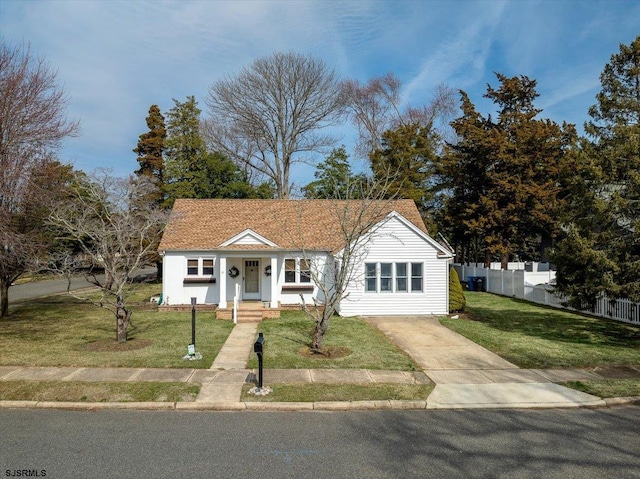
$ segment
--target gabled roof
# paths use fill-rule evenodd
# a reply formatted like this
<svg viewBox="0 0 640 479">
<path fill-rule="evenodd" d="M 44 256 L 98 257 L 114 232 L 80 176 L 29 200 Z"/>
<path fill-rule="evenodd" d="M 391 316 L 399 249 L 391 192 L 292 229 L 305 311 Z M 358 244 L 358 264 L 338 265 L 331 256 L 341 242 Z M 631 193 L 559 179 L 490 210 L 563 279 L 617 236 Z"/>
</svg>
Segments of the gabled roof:
<svg viewBox="0 0 640 479">
<path fill-rule="evenodd" d="M 272 200 L 250 199 L 177 199 L 175 203 L 158 251 L 177 250 L 181 251 L 198 250 L 237 249 L 245 250 L 267 249 L 337 251 L 344 246 L 344 236 L 341 232 L 340 217 L 346 213 L 352 215 L 361 210 L 362 200 Z M 370 201 L 366 212 L 378 222 L 394 210 L 426 235 L 427 231 L 413 200 Z M 242 244 L 233 240 L 245 237 L 248 229 L 260 240 L 259 244 Z"/>
</svg>

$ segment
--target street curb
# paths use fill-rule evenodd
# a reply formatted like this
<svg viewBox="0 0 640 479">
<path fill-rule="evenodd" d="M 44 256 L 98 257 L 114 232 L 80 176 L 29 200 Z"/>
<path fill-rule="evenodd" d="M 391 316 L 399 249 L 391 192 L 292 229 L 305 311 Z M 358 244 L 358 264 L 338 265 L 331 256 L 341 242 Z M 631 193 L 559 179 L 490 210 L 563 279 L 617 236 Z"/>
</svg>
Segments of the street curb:
<svg viewBox="0 0 640 479">
<path fill-rule="evenodd" d="M 385 410 L 453 410 L 489 408 L 494 409 L 534 409 L 545 408 L 549 409 L 582 408 L 595 408 L 634 404 L 640 404 L 640 395 L 630 397 L 606 398 L 590 404 L 580 404 L 536 405 L 532 403 L 505 405 L 468 404 L 463 407 L 459 405 L 439 405 L 423 400 L 414 401 L 390 400 L 366 401 L 333 401 L 311 402 L 237 402 L 228 401 L 206 402 L 102 402 L 95 403 L 83 402 L 26 401 L 0 401 L 0 409 L 53 409 L 90 411 L 103 410 L 152 410 L 203 411 L 272 411 L 276 412 L 293 411 L 362 411 Z"/>
</svg>

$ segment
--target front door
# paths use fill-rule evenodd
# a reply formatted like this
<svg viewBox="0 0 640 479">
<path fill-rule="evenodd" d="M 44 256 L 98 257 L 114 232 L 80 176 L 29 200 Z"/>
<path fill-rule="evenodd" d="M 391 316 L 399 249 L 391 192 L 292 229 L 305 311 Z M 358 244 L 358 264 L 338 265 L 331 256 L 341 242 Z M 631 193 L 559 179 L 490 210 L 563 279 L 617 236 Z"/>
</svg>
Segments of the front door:
<svg viewBox="0 0 640 479">
<path fill-rule="evenodd" d="M 244 260 L 244 286 L 243 299 L 250 300 L 260 300 L 260 277 L 259 260 Z"/>
</svg>

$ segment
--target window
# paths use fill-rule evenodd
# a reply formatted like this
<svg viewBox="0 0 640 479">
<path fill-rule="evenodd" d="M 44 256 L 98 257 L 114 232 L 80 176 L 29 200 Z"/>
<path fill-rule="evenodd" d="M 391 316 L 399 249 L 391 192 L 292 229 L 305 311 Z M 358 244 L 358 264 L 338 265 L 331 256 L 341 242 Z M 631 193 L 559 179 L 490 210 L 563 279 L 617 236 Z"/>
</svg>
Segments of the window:
<svg viewBox="0 0 640 479">
<path fill-rule="evenodd" d="M 187 275 L 192 276 L 197 276 L 198 274 L 199 269 L 198 264 L 198 259 L 188 259 L 187 262 Z"/>
<path fill-rule="evenodd" d="M 423 292 L 423 263 L 365 263 L 365 292 L 397 292 L 395 293 L 419 292 Z"/>
<path fill-rule="evenodd" d="M 213 276 L 214 272 L 214 268 L 215 260 L 211 258 L 192 258 L 187 260 L 187 276 Z"/>
<path fill-rule="evenodd" d="M 296 263 L 295 259 L 285 259 L 285 283 L 295 283 L 296 281 L 295 275 Z"/>
<path fill-rule="evenodd" d="M 422 263 L 411 263 L 411 292 L 422 292 L 423 282 Z"/>
<path fill-rule="evenodd" d="M 310 283 L 311 281 L 311 277 L 310 264 L 309 260 L 305 259 L 301 259 L 300 262 L 300 283 Z"/>
<path fill-rule="evenodd" d="M 392 292 L 392 263 L 380 263 L 380 291 L 385 292 Z"/>
<path fill-rule="evenodd" d="M 376 281 L 376 263 L 365 263 L 365 291 L 370 292 L 377 292 Z"/>
<path fill-rule="evenodd" d="M 212 259 L 203 259 L 203 265 L 202 274 L 206 276 L 212 276 L 214 273 L 214 260 Z"/>
<path fill-rule="evenodd" d="M 407 263 L 395 263 L 396 271 L 396 292 L 407 292 Z"/>
</svg>

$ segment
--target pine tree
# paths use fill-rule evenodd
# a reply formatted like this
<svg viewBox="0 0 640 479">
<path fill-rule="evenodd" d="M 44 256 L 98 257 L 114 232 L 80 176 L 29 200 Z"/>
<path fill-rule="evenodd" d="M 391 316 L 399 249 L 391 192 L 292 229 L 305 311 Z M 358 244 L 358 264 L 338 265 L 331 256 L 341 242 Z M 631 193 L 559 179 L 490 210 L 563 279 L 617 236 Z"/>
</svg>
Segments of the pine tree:
<svg viewBox="0 0 640 479">
<path fill-rule="evenodd" d="M 590 156 L 590 168 L 580 171 L 575 182 L 578 186 L 571 198 L 575 213 L 569 220 L 567 227 L 567 238 L 558 246 L 554 260 L 558 266 L 557 287 L 567 298 L 568 303 L 578 308 L 588 308 L 603 294 L 611 298 L 629 298 L 640 302 L 640 35 L 629 45 L 620 45 L 620 52 L 613 55 L 600 76 L 602 89 L 596 96 L 596 104 L 589 109 L 590 120 L 584 126 L 591 142 L 585 149 L 585 154 Z"/>
<path fill-rule="evenodd" d="M 560 126 L 554 122 L 535 118 L 541 111 L 533 106 L 537 97 L 536 82 L 524 76 L 510 78 L 497 73 L 500 86 L 496 90 L 489 85 L 485 97 L 491 99 L 498 107 L 497 120 L 479 115 L 467 96 L 463 92 L 463 116 L 452 123 L 460 139 L 458 144 L 450 145 L 443 161 L 444 184 L 452 188 L 453 195 L 447 203 L 450 221 L 459 221 L 469 229 L 469 234 L 481 236 L 486 252 L 485 262 L 495 257 L 500 258 L 504 269 L 511 255 L 516 254 L 520 257 L 533 257 L 532 246 L 541 235 L 556 235 L 559 227 L 555 217 L 561 193 L 560 178 L 564 163 L 576 142 L 577 135 L 572 125 Z"/>
<path fill-rule="evenodd" d="M 312 199 L 359 199 L 367 181 L 364 175 L 354 175 L 349 162 L 349 157 L 344 146 L 331 151 L 324 162 L 319 163 L 314 174 L 315 180 L 302 188 L 305 197 Z"/>
<path fill-rule="evenodd" d="M 431 208 L 433 198 L 432 183 L 436 154 L 437 136 L 429 124 L 409 123 L 400 125 L 397 129 L 386 131 L 382 136 L 381 147 L 369 154 L 375 182 L 387 184 L 389 193 L 399 198 L 413 199 L 422 215 L 426 216 Z"/>
<path fill-rule="evenodd" d="M 134 173 L 140 177 L 145 177 L 151 180 L 156 185 L 157 189 L 147 200 L 158 205 L 162 204 L 164 200 L 164 174 L 165 167 L 163 154 L 165 149 L 166 131 L 164 118 L 157 105 L 151 105 L 146 121 L 149 131 L 140 135 L 138 140 L 137 147 L 132 151 L 138 155 L 137 161 L 141 167 Z"/>
</svg>

